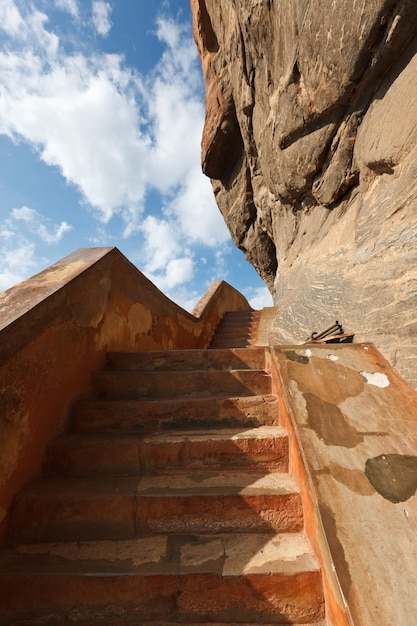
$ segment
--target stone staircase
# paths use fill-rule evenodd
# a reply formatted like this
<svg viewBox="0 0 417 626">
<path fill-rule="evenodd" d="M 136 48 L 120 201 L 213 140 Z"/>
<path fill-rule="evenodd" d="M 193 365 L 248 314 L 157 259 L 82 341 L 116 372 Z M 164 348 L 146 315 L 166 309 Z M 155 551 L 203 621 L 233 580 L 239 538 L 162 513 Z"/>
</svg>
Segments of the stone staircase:
<svg viewBox="0 0 417 626">
<path fill-rule="evenodd" d="M 247 347 L 257 345 L 259 327 L 263 311 L 245 311 L 227 312 L 222 319 L 211 341 L 210 348 Z"/>
<path fill-rule="evenodd" d="M 51 624 L 165 626 L 175 624 L 248 625 L 263 624 L 324 624 L 324 603 L 320 569 L 303 530 L 303 514 L 300 493 L 288 470 L 288 438 L 279 424 L 278 402 L 265 369 L 265 348 L 216 348 L 204 350 L 108 354 L 107 370 L 94 374 L 95 398 L 74 403 L 71 431 L 50 445 L 43 476 L 26 486 L 15 498 L 10 527 L 10 542 L 0 555 L 0 625 L 12 626 Z"/>
</svg>

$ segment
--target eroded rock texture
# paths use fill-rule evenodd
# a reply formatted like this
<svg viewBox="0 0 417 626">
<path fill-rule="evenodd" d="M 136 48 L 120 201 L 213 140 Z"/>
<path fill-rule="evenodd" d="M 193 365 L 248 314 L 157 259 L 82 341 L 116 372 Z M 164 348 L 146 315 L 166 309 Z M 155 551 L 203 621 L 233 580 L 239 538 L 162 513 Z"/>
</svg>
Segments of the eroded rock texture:
<svg viewBox="0 0 417 626">
<path fill-rule="evenodd" d="M 212 181 L 215 197 L 235 241 L 271 289 L 279 309 L 276 330 L 276 341 L 298 342 L 337 319 L 360 340 L 373 340 L 411 383 L 417 386 L 417 146 L 417 5 L 415 0 L 196 0 L 191 0 L 195 37 L 201 58 L 206 85 L 206 118 L 202 142 L 202 167 Z"/>
</svg>

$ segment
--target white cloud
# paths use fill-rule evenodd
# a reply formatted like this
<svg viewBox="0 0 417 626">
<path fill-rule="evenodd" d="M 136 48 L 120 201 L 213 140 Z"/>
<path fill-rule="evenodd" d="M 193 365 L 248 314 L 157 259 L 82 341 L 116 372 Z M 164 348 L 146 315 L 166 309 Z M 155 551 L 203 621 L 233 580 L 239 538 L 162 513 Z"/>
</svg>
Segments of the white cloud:
<svg viewBox="0 0 417 626">
<path fill-rule="evenodd" d="M 209 179 L 202 177 L 199 166 L 199 160 L 194 167 L 189 169 L 183 178 L 181 186 L 169 206 L 170 210 L 178 221 L 182 230 L 190 241 L 196 244 L 203 244 L 214 247 L 224 244 L 231 238 L 223 218 L 215 202 L 212 188 Z"/>
<path fill-rule="evenodd" d="M 103 0 L 93 0 L 92 5 L 92 17 L 94 26 L 98 34 L 104 37 L 107 36 L 111 28 L 111 22 L 110 17 L 112 9 L 110 3 Z"/>
<path fill-rule="evenodd" d="M 11 240 L 7 231 L 0 229 L 0 292 L 27 278 L 31 273 L 37 269 L 39 261 L 35 256 L 35 247 L 34 243 L 22 237 L 14 237 Z"/>
<path fill-rule="evenodd" d="M 58 225 L 53 225 L 50 230 L 42 221 L 42 216 L 36 211 L 25 206 L 18 209 L 16 208 L 12 210 L 11 217 L 6 223 L 11 224 L 15 221 L 24 221 L 29 232 L 39 236 L 42 241 L 48 244 L 55 244 L 61 241 L 65 233 L 66 233 L 72 230 L 72 226 L 65 221 L 62 222 Z"/>
<path fill-rule="evenodd" d="M 108 221 L 117 213 L 122 214 L 128 226 L 126 236 L 137 230 L 148 191 L 153 188 L 171 197 L 174 216 L 181 218 L 185 234 L 196 240 L 199 220 L 188 220 L 186 215 L 195 213 L 198 204 L 204 215 L 200 230 L 202 240 L 212 243 L 224 240 L 226 231 L 220 232 L 220 221 L 208 182 L 199 170 L 200 142 L 204 111 L 200 96 L 195 90 L 201 83 L 193 42 L 175 22 L 160 20 L 157 34 L 168 47 L 160 64 L 146 81 L 124 66 L 122 57 L 114 55 L 65 55 L 61 50 L 56 59 L 44 52 L 44 42 L 52 35 L 39 25 L 44 23 L 34 10 L 28 17 L 28 22 L 38 24 L 38 28 L 32 28 L 32 49 L 0 52 L 0 131 L 17 140 L 23 139 L 33 146 L 48 165 L 58 167 L 65 179 L 77 186 L 88 204 L 96 208 L 104 221 Z M 209 211 L 217 226 L 206 236 Z M 192 202 L 187 212 L 184 202 Z M 182 203 L 174 202 L 177 193 Z M 56 38 L 55 49 L 59 51 L 59 42 Z"/>
<path fill-rule="evenodd" d="M 246 296 L 249 302 L 253 309 L 259 310 L 265 307 L 269 307 L 273 306 L 272 296 L 267 287 L 261 287 L 257 288 L 248 288 L 245 290 Z"/>
<path fill-rule="evenodd" d="M 55 34 L 48 31 L 45 26 L 48 21 L 48 16 L 44 13 L 35 9 L 29 5 L 23 5 L 24 14 L 14 0 L 0 0 L 0 27 L 4 32 L 17 46 L 22 45 L 30 48 L 34 41 L 40 48 L 45 58 L 50 60 L 56 57 L 58 51 L 59 39 Z"/>
<path fill-rule="evenodd" d="M 191 281 L 194 271 L 194 267 L 193 260 L 189 257 L 183 257 L 170 260 L 166 267 L 165 276 L 162 282 L 169 289 L 181 284 Z"/>
<path fill-rule="evenodd" d="M 56 34 L 50 31 L 46 16 L 24 0 L 0 0 L 0 25 L 9 37 L 8 45 L 0 48 L 0 132 L 16 142 L 25 141 L 47 165 L 58 169 L 66 181 L 78 189 L 85 204 L 104 225 L 117 215 L 123 220 L 125 238 L 138 234 L 144 238 L 141 260 L 145 272 L 162 288 L 189 304 L 190 298 L 181 287 L 193 277 L 196 270 L 194 259 L 201 256 L 194 246 L 203 245 L 213 250 L 203 253 L 211 256 L 206 273 L 217 270 L 213 280 L 223 276 L 219 271 L 226 268 L 228 232 L 214 199 L 210 183 L 200 170 L 200 145 L 204 114 L 201 73 L 194 43 L 186 27 L 172 20 L 159 18 L 155 34 L 166 48 L 161 60 L 146 78 L 127 66 L 122 56 L 88 52 L 85 44 L 69 54 Z M 68 221 L 51 224 L 25 206 L 12 218 L 47 243 L 58 242 L 70 228 Z M 111 7 L 110 2 L 92 2 L 95 30 L 103 35 L 109 33 Z M 146 204 L 149 193 L 156 192 L 162 195 L 160 217 L 150 216 Z M 75 0 L 55 0 L 55 6 L 77 18 L 80 4 Z M 79 27 L 91 29 L 91 23 Z"/>
<path fill-rule="evenodd" d="M 38 271 L 41 265 L 46 266 L 47 260 L 36 253 L 36 241 L 30 238 L 32 234 L 38 237 L 40 243 L 53 244 L 59 243 L 65 234 L 73 229 L 65 220 L 58 224 L 53 224 L 46 218 L 33 209 L 25 206 L 14 208 L 6 219 L 0 223 L 0 292 L 27 278 Z"/>
<path fill-rule="evenodd" d="M 8 35 L 15 38 L 25 26 L 24 21 L 18 8 L 12 0 L 3 0 L 0 3 L 0 28 Z"/>
<path fill-rule="evenodd" d="M 55 3 L 56 7 L 71 14 L 73 17 L 77 18 L 79 13 L 77 0 L 55 0 Z"/>
<path fill-rule="evenodd" d="M 169 260 L 163 270 L 162 272 L 152 273 L 145 272 L 149 279 L 171 298 L 170 293 L 172 289 L 191 281 L 194 275 L 194 262 L 190 255 Z"/>
<path fill-rule="evenodd" d="M 151 273 L 158 271 L 164 268 L 170 260 L 179 254 L 181 250 L 180 239 L 180 235 L 177 228 L 164 219 L 159 219 L 153 216 L 148 216 L 142 223 L 141 228 L 144 238 L 144 249 L 142 254 L 142 258 L 146 272 Z"/>
</svg>

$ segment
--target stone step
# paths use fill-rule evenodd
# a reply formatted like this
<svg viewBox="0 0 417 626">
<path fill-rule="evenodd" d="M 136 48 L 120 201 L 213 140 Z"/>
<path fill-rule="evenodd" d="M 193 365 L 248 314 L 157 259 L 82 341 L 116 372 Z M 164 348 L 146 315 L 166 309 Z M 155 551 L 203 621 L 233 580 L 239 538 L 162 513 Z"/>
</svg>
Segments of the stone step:
<svg viewBox="0 0 417 626">
<path fill-rule="evenodd" d="M 228 320 L 242 320 L 261 319 L 263 311 L 261 310 L 259 311 L 227 311 L 223 316 L 220 323 L 222 323 Z"/>
<path fill-rule="evenodd" d="M 261 396 L 232 397 L 226 396 L 222 397 L 188 398 L 163 400 L 97 401 L 77 401 L 73 407 L 73 430 L 78 433 L 96 432 L 135 433 L 174 430 L 233 428 L 250 428 L 265 425 L 279 425 L 279 404 L 275 395 L 266 394 Z"/>
<path fill-rule="evenodd" d="M 177 623 L 245 624 L 266 623 L 276 624 L 316 622 L 324 618 L 323 597 L 318 564 L 304 535 L 300 533 L 273 536 L 259 533 L 241 534 L 221 534 L 213 536 L 159 535 L 120 542 L 88 542 L 19 546 L 16 553 L 4 552 L 0 561 L 0 611 L 5 624 L 77 624 L 142 625 L 167 626 Z"/>
<path fill-rule="evenodd" d="M 236 328 L 239 329 L 255 328 L 259 327 L 260 319 L 252 318 L 247 320 L 243 320 L 236 318 L 238 319 L 225 319 L 221 321 L 217 328 L 218 329 Z"/>
<path fill-rule="evenodd" d="M 107 612 L 105 622 L 100 615 L 86 620 L 83 619 L 75 621 L 71 617 L 69 620 L 60 617 L 58 622 L 49 622 L 50 624 L 62 626 L 104 626 L 143 626 L 237 626 L 254 626 L 254 622 L 238 622 L 234 621 L 220 622 L 211 622 L 202 621 L 196 622 L 197 617 L 190 621 L 184 621 L 184 617 L 180 623 L 174 616 L 173 621 L 148 621 L 141 618 L 130 617 L 109 619 Z M 10 616 L 6 626 L 44 626 L 45 622 L 45 616 L 40 616 L 37 622 L 32 613 L 26 620 L 24 617 L 18 620 Z M 280 621 L 273 622 L 262 622 L 260 626 L 291 626 L 298 622 L 283 622 L 281 618 Z M 319 622 L 302 622 L 302 626 L 328 626 L 327 622 L 321 621 Z M 256 624 L 260 624 L 259 620 Z"/>
<path fill-rule="evenodd" d="M 222 324 L 218 327 L 215 334 L 213 338 L 217 338 L 221 336 L 232 335 L 243 335 L 255 337 L 257 336 L 259 326 L 258 322 L 254 323 L 247 324 L 243 324 L 234 322 L 227 322 L 229 323 Z"/>
<path fill-rule="evenodd" d="M 260 469 L 288 472 L 288 438 L 285 430 L 276 426 L 264 426 L 253 429 L 229 429 L 202 431 L 182 431 L 161 433 L 148 436 L 140 435 L 116 435 L 112 433 L 62 437 L 51 444 L 48 450 L 46 469 L 49 473 L 56 473 L 71 476 L 108 475 L 119 476 L 145 474 L 172 468 L 186 467 L 190 469 L 212 468 L 225 466 L 229 468 L 243 467 L 250 468 L 255 466 Z"/>
<path fill-rule="evenodd" d="M 241 348 L 246 348 L 253 345 L 257 342 L 260 324 L 262 316 L 262 311 L 254 312 L 240 312 L 226 313 L 217 328 L 215 333 L 212 338 L 210 345 L 210 349 L 223 349 L 228 347 Z"/>
<path fill-rule="evenodd" d="M 31 543 L 55 541 L 78 541 L 98 539 L 119 540 L 150 533 L 201 533 L 261 531 L 295 532 L 303 528 L 301 499 L 294 482 L 288 474 L 277 472 L 267 474 L 253 471 L 227 472 L 192 471 L 184 472 L 171 470 L 170 474 L 143 477 L 43 478 L 28 485 L 17 494 L 14 502 L 10 527 L 11 540 L 20 543 Z"/>
<path fill-rule="evenodd" d="M 245 396 L 271 393 L 271 378 L 262 370 L 195 371 L 181 372 L 173 371 L 168 372 L 152 371 L 116 371 L 95 371 L 93 383 L 95 393 L 99 398 L 118 399 L 155 398 L 191 398 L 208 396 L 229 395 Z"/>
<path fill-rule="evenodd" d="M 49 477 L 39 479 L 25 486 L 16 496 L 13 504 L 11 521 L 9 533 L 12 541 L 29 543 L 34 542 L 106 539 L 112 540 L 129 539 L 135 537 L 135 495 L 139 479 L 130 477 L 112 477 L 88 479 L 78 478 Z"/>
<path fill-rule="evenodd" d="M 250 338 L 246 337 L 237 337 L 232 336 L 225 338 L 219 336 L 214 339 L 211 344 L 211 348 L 216 349 L 221 349 L 226 347 L 230 347 L 241 348 L 250 347 L 253 345 L 252 341 L 255 341 Z"/>
<path fill-rule="evenodd" d="M 140 534 L 153 533 L 207 533 L 230 532 L 295 532 L 303 528 L 303 517 L 301 499 L 296 484 L 289 475 L 277 472 L 267 474 L 255 471 L 225 472 L 196 471 L 194 472 L 150 476 L 142 477 L 137 492 L 137 524 Z"/>
<path fill-rule="evenodd" d="M 159 351 L 149 352 L 112 352 L 107 355 L 107 369 L 138 370 L 169 371 L 169 370 L 184 371 L 194 370 L 265 369 L 265 349 L 255 347 L 250 349 L 230 348 L 220 350 L 204 349 Z"/>
<path fill-rule="evenodd" d="M 247 329 L 234 329 L 230 330 L 223 330 L 217 333 L 213 339 L 213 343 L 219 340 L 219 339 L 223 340 L 230 339 L 246 339 L 251 341 L 256 339 L 258 333 L 257 329 L 252 331 Z"/>
</svg>

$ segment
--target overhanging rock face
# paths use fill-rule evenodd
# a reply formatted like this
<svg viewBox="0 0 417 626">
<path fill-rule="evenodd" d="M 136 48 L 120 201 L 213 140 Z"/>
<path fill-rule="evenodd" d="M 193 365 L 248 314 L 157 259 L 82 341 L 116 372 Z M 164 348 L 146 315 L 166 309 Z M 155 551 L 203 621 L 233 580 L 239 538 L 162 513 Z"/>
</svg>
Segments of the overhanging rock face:
<svg viewBox="0 0 417 626">
<path fill-rule="evenodd" d="M 276 340 L 285 343 L 303 340 L 314 330 L 320 330 L 337 318 L 362 341 L 372 340 L 412 384 L 417 386 L 417 361 L 414 348 L 417 334 L 416 309 L 417 223 L 417 106 L 415 96 L 417 80 L 417 26 L 414 1 L 370 0 L 323 3 L 318 0 L 253 1 L 192 0 L 194 33 L 201 57 L 206 84 L 206 118 L 202 144 L 202 168 L 212 180 L 216 200 L 236 243 L 245 253 L 270 288 L 279 307 Z"/>
</svg>

